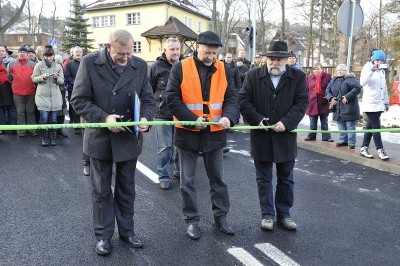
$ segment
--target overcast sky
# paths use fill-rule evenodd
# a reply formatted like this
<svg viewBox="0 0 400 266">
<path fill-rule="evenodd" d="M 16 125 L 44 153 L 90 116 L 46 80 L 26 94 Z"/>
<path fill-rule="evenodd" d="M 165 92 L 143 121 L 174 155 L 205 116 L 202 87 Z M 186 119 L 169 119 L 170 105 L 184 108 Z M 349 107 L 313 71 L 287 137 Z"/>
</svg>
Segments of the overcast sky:
<svg viewBox="0 0 400 266">
<path fill-rule="evenodd" d="M 57 4 L 57 9 L 56 14 L 58 17 L 62 17 L 64 18 L 69 16 L 69 12 L 70 8 L 69 4 L 71 0 L 55 0 Z M 379 9 L 379 0 L 361 0 L 361 6 L 363 10 L 365 15 L 368 16 L 371 13 Z M 46 6 L 45 4 L 46 10 L 47 16 L 51 16 L 51 13 L 53 9 L 52 5 L 47 4 Z M 89 4 L 97 1 L 95 0 L 80 0 L 81 4 Z M 37 8 L 39 8 L 39 1 L 35 0 L 30 0 L 33 4 L 37 5 Z M 291 6 L 294 1 L 287 1 L 287 5 L 288 9 Z M 383 4 L 385 4 L 389 2 L 389 0 L 382 0 Z M 276 7 L 279 11 L 280 14 L 280 9 L 278 4 L 276 4 Z M 289 12 L 297 12 L 294 10 L 286 10 Z M 53 0 L 43 0 L 48 3 Z M 365 20 L 369 20 L 366 16 Z M 290 22 L 290 17 L 288 17 L 288 18 Z M 276 21 L 279 21 L 278 17 Z"/>
</svg>

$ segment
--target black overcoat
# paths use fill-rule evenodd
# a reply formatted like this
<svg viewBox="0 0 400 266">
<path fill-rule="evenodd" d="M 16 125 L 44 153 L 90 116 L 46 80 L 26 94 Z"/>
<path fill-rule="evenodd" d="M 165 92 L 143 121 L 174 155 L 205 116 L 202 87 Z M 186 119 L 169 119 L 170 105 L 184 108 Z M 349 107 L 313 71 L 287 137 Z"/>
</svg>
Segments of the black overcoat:
<svg viewBox="0 0 400 266">
<path fill-rule="evenodd" d="M 134 57 L 129 61 L 127 66 L 121 77 L 116 74 L 112 68 L 107 58 L 106 49 L 103 50 L 83 57 L 76 76 L 74 87 L 72 94 L 71 103 L 76 112 L 88 122 L 97 123 L 105 122 L 107 116 L 113 114 L 123 115 L 125 120 L 133 118 L 133 110 L 135 91 L 139 97 L 141 102 L 140 109 L 140 117 L 143 117 L 150 121 L 154 117 L 155 103 L 148 77 L 147 63 L 141 59 Z M 142 133 L 137 140 L 136 135 L 127 131 L 116 133 L 111 132 L 108 128 L 87 128 L 84 134 L 83 152 L 91 157 L 102 160 L 108 160 L 112 159 L 116 162 L 126 161 L 136 158 L 141 153 L 142 145 Z"/>
<path fill-rule="evenodd" d="M 244 118 L 250 125 L 255 126 L 259 125 L 263 118 L 269 118 L 269 124 L 272 125 L 280 121 L 285 125 L 287 131 L 280 133 L 270 130 L 253 130 L 250 132 L 251 148 L 251 155 L 255 160 L 273 162 L 279 163 L 295 159 L 297 152 L 297 134 L 291 131 L 297 128 L 298 125 L 304 116 L 308 105 L 308 92 L 306 86 L 306 75 L 302 72 L 286 65 L 286 71 L 283 73 L 276 89 L 274 87 L 267 69 L 266 65 L 248 72 L 239 94 L 240 111 Z"/>
</svg>

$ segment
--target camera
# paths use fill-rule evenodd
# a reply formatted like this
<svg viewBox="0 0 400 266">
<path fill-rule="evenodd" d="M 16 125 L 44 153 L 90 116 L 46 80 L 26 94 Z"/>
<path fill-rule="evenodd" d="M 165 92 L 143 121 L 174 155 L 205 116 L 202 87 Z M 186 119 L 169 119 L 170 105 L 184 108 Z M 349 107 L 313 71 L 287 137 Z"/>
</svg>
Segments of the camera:
<svg viewBox="0 0 400 266">
<path fill-rule="evenodd" d="M 388 65 L 386 64 L 379 64 L 378 67 L 380 69 L 387 69 L 388 67 Z"/>
</svg>

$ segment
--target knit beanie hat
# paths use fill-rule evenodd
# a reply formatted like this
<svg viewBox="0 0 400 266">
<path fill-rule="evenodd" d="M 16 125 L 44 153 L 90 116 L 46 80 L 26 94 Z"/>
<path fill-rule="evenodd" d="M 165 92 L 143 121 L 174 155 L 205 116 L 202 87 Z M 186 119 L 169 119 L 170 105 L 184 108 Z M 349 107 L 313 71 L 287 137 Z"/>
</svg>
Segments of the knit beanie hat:
<svg viewBox="0 0 400 266">
<path fill-rule="evenodd" d="M 19 52 L 28 52 L 28 48 L 24 46 L 21 46 L 18 51 Z"/>
<path fill-rule="evenodd" d="M 386 56 L 384 52 L 381 50 L 376 50 L 372 52 L 371 61 L 374 62 L 376 60 L 381 60 L 385 61 L 386 60 Z"/>
</svg>

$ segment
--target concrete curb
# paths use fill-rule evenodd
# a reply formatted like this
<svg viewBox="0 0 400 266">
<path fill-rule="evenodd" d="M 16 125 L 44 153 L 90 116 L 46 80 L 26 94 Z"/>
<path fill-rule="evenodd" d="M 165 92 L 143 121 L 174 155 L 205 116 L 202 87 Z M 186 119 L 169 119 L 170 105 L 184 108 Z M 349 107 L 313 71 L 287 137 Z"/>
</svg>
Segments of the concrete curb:
<svg viewBox="0 0 400 266">
<path fill-rule="evenodd" d="M 307 142 L 298 139 L 298 147 L 316 152 L 330 156 L 336 157 L 345 160 L 362 165 L 383 171 L 392 173 L 400 176 L 400 161 L 391 159 L 384 161 L 380 160 L 376 153 L 374 153 L 374 158 L 370 159 L 360 156 L 359 152 L 359 148 L 351 150 L 346 147 L 335 147 L 333 143 L 329 143 L 321 141 L 317 141 Z"/>
</svg>

